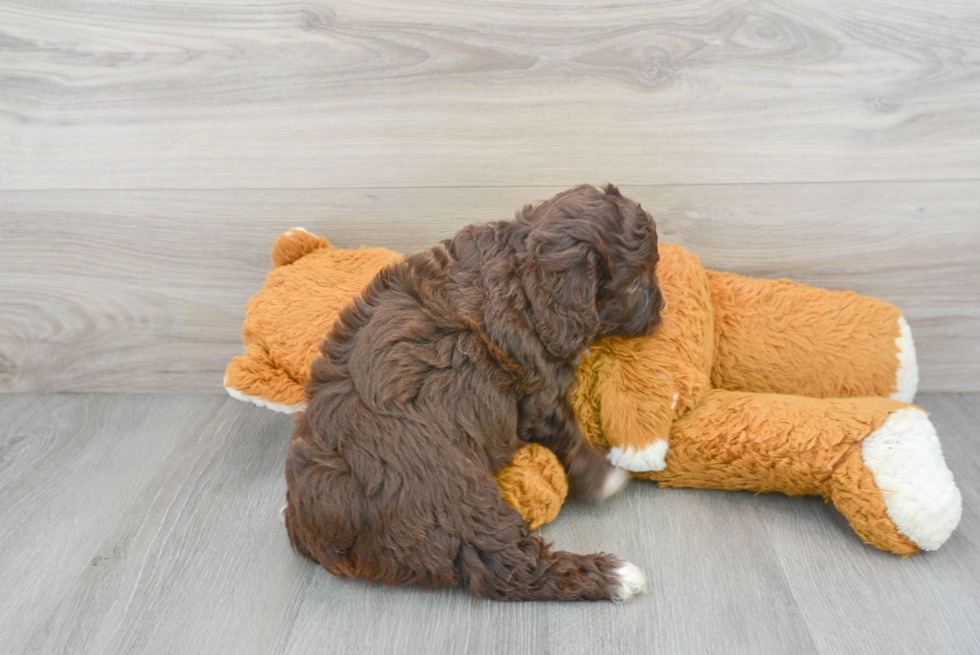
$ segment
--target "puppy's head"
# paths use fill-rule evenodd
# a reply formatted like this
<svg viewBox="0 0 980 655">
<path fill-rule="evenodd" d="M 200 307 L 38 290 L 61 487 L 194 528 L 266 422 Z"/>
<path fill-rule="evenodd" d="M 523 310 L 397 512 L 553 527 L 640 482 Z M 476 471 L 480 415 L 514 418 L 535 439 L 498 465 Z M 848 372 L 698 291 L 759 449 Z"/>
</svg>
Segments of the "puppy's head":
<svg viewBox="0 0 980 655">
<path fill-rule="evenodd" d="M 546 348 L 556 357 L 571 358 L 597 336 L 642 336 L 652 333 L 659 324 L 664 302 L 655 270 L 659 257 L 655 221 L 638 204 L 626 198 L 611 184 L 600 190 L 588 185 L 583 185 L 564 192 L 537 206 L 526 206 L 518 214 L 518 221 L 530 225 L 521 273 L 537 325 L 537 331 Z"/>
</svg>

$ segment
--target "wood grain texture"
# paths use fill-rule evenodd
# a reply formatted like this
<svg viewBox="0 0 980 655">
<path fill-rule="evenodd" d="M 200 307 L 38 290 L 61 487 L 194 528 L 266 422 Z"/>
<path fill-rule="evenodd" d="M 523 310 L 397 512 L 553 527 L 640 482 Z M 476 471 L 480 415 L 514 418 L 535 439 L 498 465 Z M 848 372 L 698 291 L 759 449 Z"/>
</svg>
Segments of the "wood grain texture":
<svg viewBox="0 0 980 655">
<path fill-rule="evenodd" d="M 86 652 L 271 653 L 285 636 L 283 628 L 292 622 L 312 571 L 291 553 L 279 513 L 285 499 L 285 483 L 282 469 L 291 418 L 215 397 L 221 409 L 182 434 L 169 457 L 148 470 L 143 492 L 128 495 L 125 506 L 101 541 L 91 564 L 80 571 L 55 608 L 34 629 L 25 653 Z M 152 403 L 152 399 L 126 396 L 133 411 Z M 152 439 L 154 434 L 145 432 L 135 438 Z"/>
<path fill-rule="evenodd" d="M 0 409 L 0 440 L 8 464 L 0 474 L 0 616 L 5 652 L 23 653 L 39 619 L 51 613 L 81 573 L 119 555 L 122 543 L 98 550 L 134 497 L 147 489 L 152 477 L 184 436 L 198 434 L 202 419 L 224 404 L 220 398 L 169 396 L 150 403 L 123 396 L 55 396 L 34 399 L 27 408 L 23 398 L 4 399 Z"/>
<path fill-rule="evenodd" d="M 260 288 L 270 264 L 269 248 L 279 232 L 300 225 L 342 246 L 381 245 L 408 253 L 429 246 L 471 222 L 509 218 L 524 203 L 552 195 L 559 187 L 530 188 L 217 191 L 0 192 L 0 314 L 0 391 L 218 391 L 227 362 L 242 351 L 240 336 L 246 301 Z M 680 243 L 699 255 L 706 266 L 762 277 L 788 277 L 826 287 L 850 289 L 895 303 L 905 311 L 916 338 L 923 390 L 980 390 L 980 183 L 974 182 L 789 185 L 695 185 L 623 187 L 657 217 L 661 240 Z"/>
<path fill-rule="evenodd" d="M 980 5 L 971 0 L 842 2 L 750 2 L 740 1 L 540 3 L 370 0 L 286 3 L 277 0 L 131 3 L 7 0 L 0 7 L 0 189 L 267 188 L 565 185 L 580 179 L 612 178 L 624 184 L 977 179 L 980 159 Z"/>
<path fill-rule="evenodd" d="M 617 552 L 647 571 L 651 592 L 624 606 L 607 603 L 492 603 L 456 589 L 387 588 L 334 577 L 291 551 L 278 511 L 286 488 L 282 468 L 291 419 L 223 396 L 119 395 L 0 395 L 0 526 L 0 623 L 4 628 L 4 653 L 188 653 L 289 654 L 312 653 L 587 654 L 692 653 L 972 653 L 980 649 L 980 513 L 980 467 L 973 456 L 980 417 L 980 394 L 921 395 L 917 401 L 930 412 L 965 500 L 961 527 L 939 551 L 901 559 L 863 545 L 832 507 L 815 498 L 659 488 L 640 481 L 603 504 L 570 502 L 541 534 L 564 550 Z"/>
</svg>

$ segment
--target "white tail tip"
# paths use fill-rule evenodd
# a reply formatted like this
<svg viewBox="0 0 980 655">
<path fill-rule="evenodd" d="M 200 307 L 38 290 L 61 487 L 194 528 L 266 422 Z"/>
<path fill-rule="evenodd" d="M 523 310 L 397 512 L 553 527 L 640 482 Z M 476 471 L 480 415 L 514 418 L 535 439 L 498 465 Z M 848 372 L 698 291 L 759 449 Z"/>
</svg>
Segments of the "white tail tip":
<svg viewBox="0 0 980 655">
<path fill-rule="evenodd" d="M 636 595 L 641 594 L 646 592 L 646 577 L 642 570 L 630 563 L 626 562 L 613 572 L 619 583 L 612 593 L 611 598 L 612 602 L 624 602 L 630 600 Z"/>
</svg>

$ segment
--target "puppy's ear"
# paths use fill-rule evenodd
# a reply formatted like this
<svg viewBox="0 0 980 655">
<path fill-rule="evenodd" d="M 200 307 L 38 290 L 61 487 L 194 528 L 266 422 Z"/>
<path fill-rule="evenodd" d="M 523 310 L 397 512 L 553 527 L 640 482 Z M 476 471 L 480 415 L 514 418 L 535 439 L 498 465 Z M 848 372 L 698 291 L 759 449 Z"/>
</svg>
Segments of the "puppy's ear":
<svg viewBox="0 0 980 655">
<path fill-rule="evenodd" d="M 543 344 L 550 353 L 560 359 L 569 359 L 586 347 L 597 332 L 599 323 L 597 304 L 600 255 L 589 244 L 559 237 L 557 243 L 547 240 L 529 244 L 531 249 L 521 268 L 523 285 L 533 313 L 536 330 Z"/>
</svg>

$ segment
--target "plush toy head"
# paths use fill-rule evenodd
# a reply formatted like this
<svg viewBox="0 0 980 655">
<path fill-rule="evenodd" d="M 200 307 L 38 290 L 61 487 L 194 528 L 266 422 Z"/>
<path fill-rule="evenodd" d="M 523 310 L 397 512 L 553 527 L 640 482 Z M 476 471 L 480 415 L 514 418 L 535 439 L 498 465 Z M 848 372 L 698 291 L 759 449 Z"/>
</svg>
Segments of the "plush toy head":
<svg viewBox="0 0 980 655">
<path fill-rule="evenodd" d="M 273 269 L 268 273 L 265 285 L 248 303 L 242 337 L 245 344 L 245 354 L 235 358 L 227 368 L 224 385 L 232 396 L 283 412 L 295 412 L 304 405 L 303 388 L 311 362 L 319 353 L 320 343 L 330 330 L 339 311 L 350 302 L 385 265 L 401 260 L 402 255 L 383 248 L 340 249 L 333 246 L 324 238 L 313 236 L 300 227 L 280 235 L 272 249 Z"/>
</svg>

